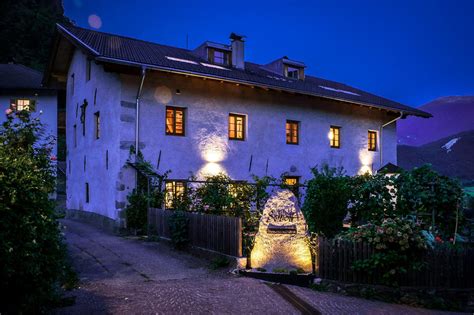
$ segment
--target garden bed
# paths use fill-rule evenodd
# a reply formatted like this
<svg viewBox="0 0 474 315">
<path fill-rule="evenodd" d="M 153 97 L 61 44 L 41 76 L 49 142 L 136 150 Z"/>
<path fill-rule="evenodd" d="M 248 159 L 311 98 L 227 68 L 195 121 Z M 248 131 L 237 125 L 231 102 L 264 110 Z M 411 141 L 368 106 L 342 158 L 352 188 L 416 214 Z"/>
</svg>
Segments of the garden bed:
<svg viewBox="0 0 474 315">
<path fill-rule="evenodd" d="M 416 307 L 421 307 L 433 309 L 456 311 L 474 312 L 474 288 L 461 289 L 407 286 L 394 287 L 379 285 L 344 282 L 324 279 L 316 279 L 315 284 L 311 284 L 311 288 L 318 291 L 337 293 L 350 296 L 360 297 L 373 300 L 378 300 L 390 303 L 395 303 L 404 304 Z"/>
</svg>

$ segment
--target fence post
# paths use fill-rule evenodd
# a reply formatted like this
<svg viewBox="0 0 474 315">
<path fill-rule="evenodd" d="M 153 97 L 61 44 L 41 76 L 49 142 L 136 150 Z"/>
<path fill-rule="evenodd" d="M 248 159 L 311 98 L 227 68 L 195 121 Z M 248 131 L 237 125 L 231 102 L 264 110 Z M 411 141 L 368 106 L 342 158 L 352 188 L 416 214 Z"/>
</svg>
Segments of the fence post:
<svg viewBox="0 0 474 315">
<path fill-rule="evenodd" d="M 242 245 L 243 240 L 242 233 L 242 218 L 239 217 L 237 223 L 237 232 L 236 234 L 238 235 L 237 246 L 237 255 L 238 257 L 242 257 Z"/>
</svg>

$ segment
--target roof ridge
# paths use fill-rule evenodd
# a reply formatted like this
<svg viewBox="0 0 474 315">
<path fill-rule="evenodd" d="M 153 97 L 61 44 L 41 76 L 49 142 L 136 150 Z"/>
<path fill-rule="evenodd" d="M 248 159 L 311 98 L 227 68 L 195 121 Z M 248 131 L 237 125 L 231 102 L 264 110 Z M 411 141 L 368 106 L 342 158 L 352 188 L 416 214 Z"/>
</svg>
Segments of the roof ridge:
<svg viewBox="0 0 474 315">
<path fill-rule="evenodd" d="M 185 52 L 192 52 L 192 50 L 175 46 L 168 45 L 150 41 L 148 40 L 141 39 L 128 36 L 111 33 L 96 30 L 78 26 L 74 25 L 66 25 L 58 23 L 61 27 L 66 28 L 64 29 L 74 28 L 87 31 L 114 37 L 117 37 L 125 39 L 130 40 L 141 42 L 154 45 L 157 45 L 170 48 L 183 50 Z"/>
</svg>

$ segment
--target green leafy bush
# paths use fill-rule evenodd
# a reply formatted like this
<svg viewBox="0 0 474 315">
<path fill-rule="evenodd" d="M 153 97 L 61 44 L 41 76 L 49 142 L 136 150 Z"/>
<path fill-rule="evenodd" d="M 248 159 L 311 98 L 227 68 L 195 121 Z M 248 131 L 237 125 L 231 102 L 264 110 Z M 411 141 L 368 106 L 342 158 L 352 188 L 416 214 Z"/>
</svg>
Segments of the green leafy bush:
<svg viewBox="0 0 474 315">
<path fill-rule="evenodd" d="M 196 195 L 194 201 L 195 202 L 194 206 L 196 211 L 214 214 L 241 217 L 245 212 L 250 210 L 251 205 L 255 191 L 254 186 L 243 183 L 232 183 L 231 178 L 224 174 L 218 174 L 218 175 L 206 177 L 205 183 L 200 186 L 196 189 Z"/>
<path fill-rule="evenodd" d="M 425 165 L 408 172 L 403 172 L 396 178 L 395 182 L 397 190 L 397 212 L 401 215 L 405 215 L 412 214 L 422 221 L 426 229 L 432 225 L 435 227 L 437 234 L 441 234 L 443 238 L 453 237 L 456 223 L 461 224 L 463 219 L 461 210 L 464 193 L 460 184 L 458 181 L 439 174 L 431 169 L 430 165 Z"/>
<path fill-rule="evenodd" d="M 421 227 L 410 219 L 390 218 L 382 221 L 381 224 L 374 224 L 370 223 L 353 228 L 342 234 L 340 238 L 350 240 L 356 242 L 366 242 L 372 246 L 375 252 L 370 258 L 362 260 L 356 261 L 353 267 L 356 270 L 372 272 L 376 270 L 383 272 L 383 282 L 389 285 L 397 285 L 400 274 L 406 273 L 409 268 L 420 268 L 420 255 L 427 247 L 427 243 L 422 234 Z"/>
<path fill-rule="evenodd" d="M 147 195 L 135 189 L 127 196 L 128 204 L 125 209 L 127 228 L 134 230 L 136 234 L 141 234 L 146 232 L 147 225 L 148 219 L 147 209 L 149 200 Z"/>
<path fill-rule="evenodd" d="M 347 207 L 351 193 L 350 177 L 345 176 L 342 168 L 332 168 L 327 165 L 323 165 L 320 169 L 316 168 L 312 168 L 313 177 L 308 183 L 305 200 L 302 209 L 310 231 L 329 237 L 333 237 L 342 230 L 342 222 L 347 213 Z"/>
<path fill-rule="evenodd" d="M 230 263 L 229 259 L 228 259 L 225 257 L 219 257 L 221 256 L 214 258 L 211 262 L 210 267 L 212 270 L 216 270 L 222 268 L 228 267 Z"/>
<path fill-rule="evenodd" d="M 171 240 L 175 248 L 182 249 L 188 244 L 189 240 L 188 235 L 189 221 L 184 211 L 174 211 L 169 219 L 169 225 L 171 237 Z"/>
<path fill-rule="evenodd" d="M 31 313 L 43 310 L 45 306 L 57 301 L 60 293 L 59 289 L 71 276 L 70 269 L 66 261 L 66 254 L 59 227 L 54 212 L 54 202 L 49 199 L 49 194 L 53 192 L 55 187 L 54 167 L 51 161 L 51 143 L 49 138 L 43 136 L 43 127 L 38 119 L 31 119 L 27 112 L 7 113 L 7 119 L 0 128 L 0 292 L 0 313 Z"/>
<path fill-rule="evenodd" d="M 376 223 L 380 223 L 387 218 L 392 218 L 396 216 L 395 205 L 395 194 L 393 177 L 387 176 L 381 173 L 374 175 L 366 174 L 353 177 L 351 185 L 351 206 L 350 208 L 351 218 L 353 225 L 363 224 L 367 222 Z"/>
<path fill-rule="evenodd" d="M 128 194 L 127 199 L 128 203 L 125 209 L 127 228 L 132 230 L 136 234 L 143 234 L 147 232 L 148 218 L 148 207 L 162 208 L 164 198 L 164 183 L 170 171 L 160 174 L 155 172 L 151 163 L 145 160 L 140 150 L 139 150 L 134 165 L 137 170 L 137 188 Z M 131 156 L 135 151 L 135 147 L 131 145 L 130 152 Z M 133 160 L 130 156 L 128 163 Z"/>
</svg>

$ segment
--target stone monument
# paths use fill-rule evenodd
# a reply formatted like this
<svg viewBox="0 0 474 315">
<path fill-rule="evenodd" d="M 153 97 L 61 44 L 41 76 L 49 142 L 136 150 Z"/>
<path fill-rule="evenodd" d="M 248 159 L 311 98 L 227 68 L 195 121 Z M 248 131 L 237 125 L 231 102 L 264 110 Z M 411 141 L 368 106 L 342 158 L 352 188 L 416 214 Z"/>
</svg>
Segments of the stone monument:
<svg viewBox="0 0 474 315">
<path fill-rule="evenodd" d="M 300 268 L 307 272 L 312 272 L 312 264 L 311 255 L 307 240 L 308 232 L 306 222 L 297 202 L 295 195 L 290 190 L 281 190 L 269 198 L 265 205 L 259 224 L 259 228 L 251 254 L 251 268 L 264 268 L 269 271 L 271 271 L 276 268 L 283 268 L 289 270 Z"/>
</svg>

